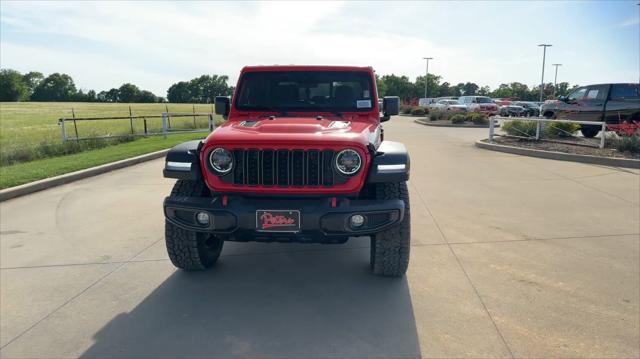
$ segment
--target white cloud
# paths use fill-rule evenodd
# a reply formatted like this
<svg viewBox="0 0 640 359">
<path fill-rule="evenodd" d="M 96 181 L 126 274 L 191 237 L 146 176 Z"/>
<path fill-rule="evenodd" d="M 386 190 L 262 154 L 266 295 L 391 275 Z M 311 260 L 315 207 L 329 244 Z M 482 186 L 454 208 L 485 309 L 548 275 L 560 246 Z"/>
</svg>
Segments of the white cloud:
<svg viewBox="0 0 640 359">
<path fill-rule="evenodd" d="M 640 18 L 636 17 L 637 18 L 631 18 L 626 20 L 619 24 L 623 27 L 635 26 L 640 25 Z"/>
</svg>

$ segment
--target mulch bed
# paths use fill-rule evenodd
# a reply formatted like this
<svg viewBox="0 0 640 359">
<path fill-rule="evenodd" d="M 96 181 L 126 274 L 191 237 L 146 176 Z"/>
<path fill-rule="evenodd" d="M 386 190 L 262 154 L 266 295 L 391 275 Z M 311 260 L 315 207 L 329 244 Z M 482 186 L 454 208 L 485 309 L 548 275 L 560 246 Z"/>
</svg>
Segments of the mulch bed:
<svg viewBox="0 0 640 359">
<path fill-rule="evenodd" d="M 623 158 L 632 159 L 640 159 L 640 154 L 625 153 L 621 153 L 614 149 L 608 148 L 601 149 L 596 147 L 590 147 L 584 146 L 585 141 L 575 138 L 567 138 L 559 140 L 566 143 L 561 143 L 545 141 L 539 141 L 499 136 L 494 137 L 494 143 L 502 145 L 538 150 L 551 151 L 573 154 L 587 155 L 605 157 Z M 594 146 L 600 145 L 598 139 L 591 140 Z"/>
</svg>

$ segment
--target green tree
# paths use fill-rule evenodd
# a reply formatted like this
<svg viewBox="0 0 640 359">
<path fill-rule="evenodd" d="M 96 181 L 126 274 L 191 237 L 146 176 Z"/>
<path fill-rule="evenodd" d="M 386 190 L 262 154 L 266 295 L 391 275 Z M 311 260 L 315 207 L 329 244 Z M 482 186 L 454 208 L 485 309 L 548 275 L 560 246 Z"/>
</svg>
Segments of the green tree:
<svg viewBox="0 0 640 359">
<path fill-rule="evenodd" d="M 77 92 L 73 79 L 68 74 L 53 73 L 40 82 L 32 94 L 31 99 L 35 101 L 70 101 L 74 99 Z"/>
<path fill-rule="evenodd" d="M 460 96 L 465 95 L 465 90 L 464 88 L 465 84 L 463 83 L 459 83 L 453 87 L 453 95 L 451 96 Z"/>
<path fill-rule="evenodd" d="M 189 81 L 189 90 L 191 98 L 189 102 L 202 103 L 213 103 L 216 96 L 224 96 L 229 95 L 228 76 L 208 75 L 203 75 Z"/>
<path fill-rule="evenodd" d="M 118 102 L 119 100 L 119 91 L 117 88 L 113 88 L 106 92 L 105 97 L 106 101 L 109 102 Z"/>
<path fill-rule="evenodd" d="M 439 92 L 439 84 L 442 77 L 432 74 L 428 74 L 428 79 L 427 98 L 436 97 Z M 425 83 L 425 76 L 418 76 L 416 79 L 412 95 L 412 97 L 420 98 L 424 97 Z"/>
<path fill-rule="evenodd" d="M 382 78 L 386 86 L 386 94 L 393 96 L 398 96 L 403 99 L 405 99 L 413 97 L 414 88 L 414 84 L 410 82 L 408 77 L 404 76 L 397 76 L 393 74 L 389 75 L 384 75 Z"/>
<path fill-rule="evenodd" d="M 493 97 L 494 98 L 511 98 L 512 96 L 512 92 L 511 87 L 507 84 L 500 84 L 498 88 L 491 92 L 490 92 L 489 96 Z"/>
<path fill-rule="evenodd" d="M 142 90 L 138 98 L 138 102 L 143 103 L 153 103 L 158 102 L 158 98 L 151 92 L 146 90 Z"/>
<path fill-rule="evenodd" d="M 10 69 L 2 69 L 0 72 L 0 101 L 4 101 L 13 102 L 22 100 L 26 97 L 28 93 L 28 89 L 25 83 L 22 75 L 17 71 Z"/>
<path fill-rule="evenodd" d="M 172 85 L 167 92 L 167 98 L 169 102 L 176 103 L 186 103 L 191 102 L 191 96 L 189 82 L 182 81 Z"/>
<path fill-rule="evenodd" d="M 478 92 L 479 87 L 477 84 L 469 82 L 466 82 L 463 87 L 464 91 L 464 95 L 469 96 L 477 95 L 476 94 L 477 90 Z"/>
<path fill-rule="evenodd" d="M 375 75 L 376 79 L 376 83 L 378 92 L 378 96 L 381 98 L 385 96 L 387 92 L 387 88 L 386 84 L 382 78 L 377 74 Z"/>
<path fill-rule="evenodd" d="M 490 94 L 490 90 L 489 86 L 483 86 L 478 90 L 477 94 L 481 96 L 488 96 Z"/>
<path fill-rule="evenodd" d="M 458 94 L 454 94 L 449 82 L 444 82 L 439 86 L 438 91 L 438 97 L 454 96 Z"/>
<path fill-rule="evenodd" d="M 23 75 L 23 80 L 27 88 L 28 96 L 30 97 L 33 93 L 34 92 L 36 87 L 44 80 L 44 75 L 40 72 L 35 71 L 31 71 Z"/>
<path fill-rule="evenodd" d="M 567 82 L 560 82 L 562 83 L 558 83 L 556 87 L 556 97 L 559 96 L 566 96 L 571 93 L 570 89 L 572 90 L 575 88 L 570 88 L 570 84 Z"/>
<path fill-rule="evenodd" d="M 137 86 L 130 83 L 122 84 L 118 90 L 118 102 L 130 103 L 134 102 L 138 102 L 140 95 L 141 91 Z"/>
</svg>

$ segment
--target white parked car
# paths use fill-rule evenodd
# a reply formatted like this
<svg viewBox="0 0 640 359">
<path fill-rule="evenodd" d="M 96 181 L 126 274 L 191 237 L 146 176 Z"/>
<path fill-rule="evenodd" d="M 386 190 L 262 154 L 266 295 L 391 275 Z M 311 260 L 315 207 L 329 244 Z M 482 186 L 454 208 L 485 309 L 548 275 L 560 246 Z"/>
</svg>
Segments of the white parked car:
<svg viewBox="0 0 640 359">
<path fill-rule="evenodd" d="M 498 115 L 499 111 L 498 105 L 491 98 L 484 96 L 462 96 L 458 99 L 460 103 L 466 105 L 468 112 L 475 112 L 484 114 L 488 116 Z"/>
<path fill-rule="evenodd" d="M 460 112 L 466 112 L 467 110 L 466 106 L 462 104 L 460 104 L 457 100 L 447 99 L 442 99 L 428 106 L 433 109 L 437 109 L 445 111 Z"/>
<path fill-rule="evenodd" d="M 432 104 L 436 102 L 436 99 L 434 98 L 419 98 L 418 102 L 418 106 L 421 107 L 428 107 Z"/>
</svg>

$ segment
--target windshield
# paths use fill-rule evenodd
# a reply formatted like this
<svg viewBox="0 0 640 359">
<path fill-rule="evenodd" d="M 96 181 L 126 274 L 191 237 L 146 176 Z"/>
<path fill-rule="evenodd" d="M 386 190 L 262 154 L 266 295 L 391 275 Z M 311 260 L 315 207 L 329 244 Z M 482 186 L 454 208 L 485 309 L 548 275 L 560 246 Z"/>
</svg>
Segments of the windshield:
<svg viewBox="0 0 640 359">
<path fill-rule="evenodd" d="M 374 107 L 372 83 L 370 75 L 366 72 L 314 71 L 288 71 L 286 72 L 251 72 L 244 74 L 241 81 L 235 105 L 238 110 L 249 111 L 327 111 L 332 112 L 369 111 Z"/>
<path fill-rule="evenodd" d="M 485 97 L 477 97 L 477 103 L 493 103 L 493 100 L 491 98 Z"/>
</svg>

